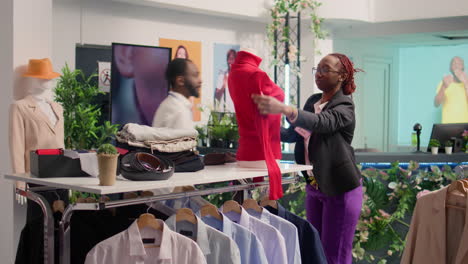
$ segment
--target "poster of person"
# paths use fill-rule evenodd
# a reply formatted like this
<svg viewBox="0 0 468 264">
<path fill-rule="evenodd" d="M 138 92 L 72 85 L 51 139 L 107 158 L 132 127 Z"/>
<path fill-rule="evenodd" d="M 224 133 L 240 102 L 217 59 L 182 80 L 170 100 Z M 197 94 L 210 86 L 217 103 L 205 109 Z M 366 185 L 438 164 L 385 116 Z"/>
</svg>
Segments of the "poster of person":
<svg viewBox="0 0 468 264">
<path fill-rule="evenodd" d="M 214 109 L 215 111 L 224 112 L 234 112 L 234 106 L 231 98 L 229 94 L 228 85 L 228 78 L 230 69 L 230 65 L 233 63 L 240 48 L 240 45 L 234 45 L 214 43 L 214 60 L 213 64 L 214 68 L 213 81 L 213 85 L 214 89 L 213 94 L 214 102 L 213 100 Z"/>
<path fill-rule="evenodd" d="M 99 87 L 100 91 L 108 93 L 109 91 L 110 93 L 111 77 L 111 63 L 109 62 L 98 61 L 98 69 Z"/>
<path fill-rule="evenodd" d="M 172 59 L 177 58 L 182 58 L 189 59 L 196 65 L 199 70 L 201 75 L 202 67 L 201 50 L 201 42 L 195 41 L 191 41 L 159 38 L 159 46 L 164 47 L 172 48 Z M 201 94 L 203 93 L 203 89 L 201 89 L 199 98 L 190 98 L 193 103 L 193 109 L 192 109 L 194 121 L 201 121 L 201 113 L 199 107 L 201 104 Z"/>
</svg>

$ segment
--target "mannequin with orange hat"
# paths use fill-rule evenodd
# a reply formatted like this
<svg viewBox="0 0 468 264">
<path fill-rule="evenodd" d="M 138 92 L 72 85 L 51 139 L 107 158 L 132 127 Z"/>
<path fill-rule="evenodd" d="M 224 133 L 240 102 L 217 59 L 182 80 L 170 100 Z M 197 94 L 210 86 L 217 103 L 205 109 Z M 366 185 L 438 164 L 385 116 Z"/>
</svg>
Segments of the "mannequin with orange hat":
<svg viewBox="0 0 468 264">
<path fill-rule="evenodd" d="M 10 154 L 13 173 L 25 173 L 30 171 L 29 155 L 31 151 L 38 149 L 64 148 L 64 133 L 63 110 L 61 105 L 53 101 L 53 91 L 55 80 L 60 74 L 53 71 L 51 61 L 47 59 L 32 59 L 29 61 L 28 70 L 23 76 L 29 78 L 29 94 L 23 99 L 14 102 L 10 108 Z M 19 188 L 25 185 L 16 183 Z"/>
</svg>

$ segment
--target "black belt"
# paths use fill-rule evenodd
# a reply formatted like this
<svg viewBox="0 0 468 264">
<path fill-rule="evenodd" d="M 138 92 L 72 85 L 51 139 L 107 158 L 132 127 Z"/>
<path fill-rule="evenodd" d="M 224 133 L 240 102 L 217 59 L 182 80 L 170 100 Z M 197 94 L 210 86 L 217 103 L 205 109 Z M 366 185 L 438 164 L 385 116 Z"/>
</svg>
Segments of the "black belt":
<svg viewBox="0 0 468 264">
<path fill-rule="evenodd" d="M 147 153 L 143 152 L 129 152 L 121 158 L 120 163 L 120 171 L 123 177 L 129 180 L 136 181 L 166 180 L 172 176 L 174 172 L 174 163 L 168 159 Z"/>
</svg>

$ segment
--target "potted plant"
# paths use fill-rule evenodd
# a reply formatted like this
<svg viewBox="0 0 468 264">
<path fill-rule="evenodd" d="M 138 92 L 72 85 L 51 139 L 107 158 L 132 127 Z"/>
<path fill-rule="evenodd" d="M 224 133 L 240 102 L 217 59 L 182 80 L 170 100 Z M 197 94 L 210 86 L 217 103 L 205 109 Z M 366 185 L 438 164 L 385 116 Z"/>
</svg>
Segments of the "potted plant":
<svg viewBox="0 0 468 264">
<path fill-rule="evenodd" d="M 238 127 L 236 126 L 231 126 L 229 129 L 228 134 L 227 132 L 227 137 L 229 141 L 229 145 L 231 146 L 232 144 L 232 148 L 236 149 L 238 146 L 238 138 L 239 140 Z"/>
<path fill-rule="evenodd" d="M 195 129 L 197 130 L 198 134 L 198 145 L 203 147 L 207 145 L 206 142 L 207 136 L 206 131 L 206 127 L 204 126 L 196 126 Z"/>
<path fill-rule="evenodd" d="M 116 148 L 112 145 L 107 143 L 100 146 L 97 152 L 99 171 L 99 185 L 104 186 L 111 186 L 115 184 L 117 171 L 117 163 L 119 154 Z"/>
<path fill-rule="evenodd" d="M 444 145 L 445 147 L 445 153 L 450 155 L 451 153 L 452 155 L 453 143 L 451 140 L 447 140 Z"/>
<path fill-rule="evenodd" d="M 438 154 L 438 150 L 441 145 L 439 140 L 435 139 L 430 139 L 429 146 L 430 148 L 431 146 L 431 151 L 433 155 Z"/>
<path fill-rule="evenodd" d="M 217 148 L 228 148 L 229 142 L 227 136 L 230 130 L 231 122 L 229 116 L 224 113 L 211 111 L 210 120 L 208 124 L 208 132 L 210 143 L 210 147 Z"/>
<path fill-rule="evenodd" d="M 97 75 L 93 74 L 88 77 L 80 69 L 72 70 L 66 65 L 62 70 L 62 74 L 58 81 L 55 91 L 55 100 L 63 106 L 65 147 L 68 149 L 95 149 L 103 144 L 108 142 L 118 130 L 118 124 L 112 124 L 108 121 L 102 122 L 102 115 L 100 107 L 95 102 L 97 97 L 105 93 L 100 92 L 96 81 Z"/>
<path fill-rule="evenodd" d="M 211 132 L 210 145 L 211 147 L 220 148 L 227 148 L 228 144 L 227 143 L 226 136 L 229 129 L 229 127 L 222 125 L 219 124 L 214 126 L 210 128 Z"/>
</svg>

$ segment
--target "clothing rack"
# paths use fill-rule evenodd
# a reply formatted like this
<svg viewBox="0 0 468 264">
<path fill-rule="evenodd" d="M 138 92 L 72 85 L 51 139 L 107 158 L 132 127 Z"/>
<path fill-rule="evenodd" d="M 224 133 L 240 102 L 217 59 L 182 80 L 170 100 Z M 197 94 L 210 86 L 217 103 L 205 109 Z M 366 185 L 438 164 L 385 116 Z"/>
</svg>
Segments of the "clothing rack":
<svg viewBox="0 0 468 264">
<path fill-rule="evenodd" d="M 153 196 L 122 200 L 116 200 L 107 202 L 85 203 L 70 204 L 66 207 L 59 225 L 59 263 L 70 264 L 70 236 L 71 232 L 70 221 L 74 211 L 89 210 L 99 210 L 154 202 L 159 201 L 236 191 L 243 191 L 243 197 L 248 198 L 248 190 L 270 185 L 268 181 L 258 182 L 247 182 L 242 180 L 268 175 L 267 170 L 240 168 L 235 163 L 215 166 L 208 166 L 203 170 L 193 173 L 175 173 L 170 179 L 163 181 L 153 181 L 135 182 L 118 179 L 115 186 L 98 186 L 98 178 L 35 178 L 28 174 L 21 174 L 5 175 L 5 179 L 42 185 L 42 187 L 33 187 L 26 190 L 16 189 L 16 193 L 25 197 L 39 204 L 44 214 L 44 264 L 54 264 L 54 232 L 53 217 L 50 203 L 36 191 L 51 191 L 59 189 L 65 189 L 88 192 L 98 194 L 109 194 L 179 186 L 207 184 L 239 180 L 240 184 L 223 187 L 217 187 L 178 193 L 161 194 Z M 282 174 L 291 173 L 312 169 L 312 166 L 282 163 L 280 169 Z M 295 175 L 291 177 L 282 177 L 282 184 L 288 184 L 295 183 L 299 177 Z"/>
</svg>

